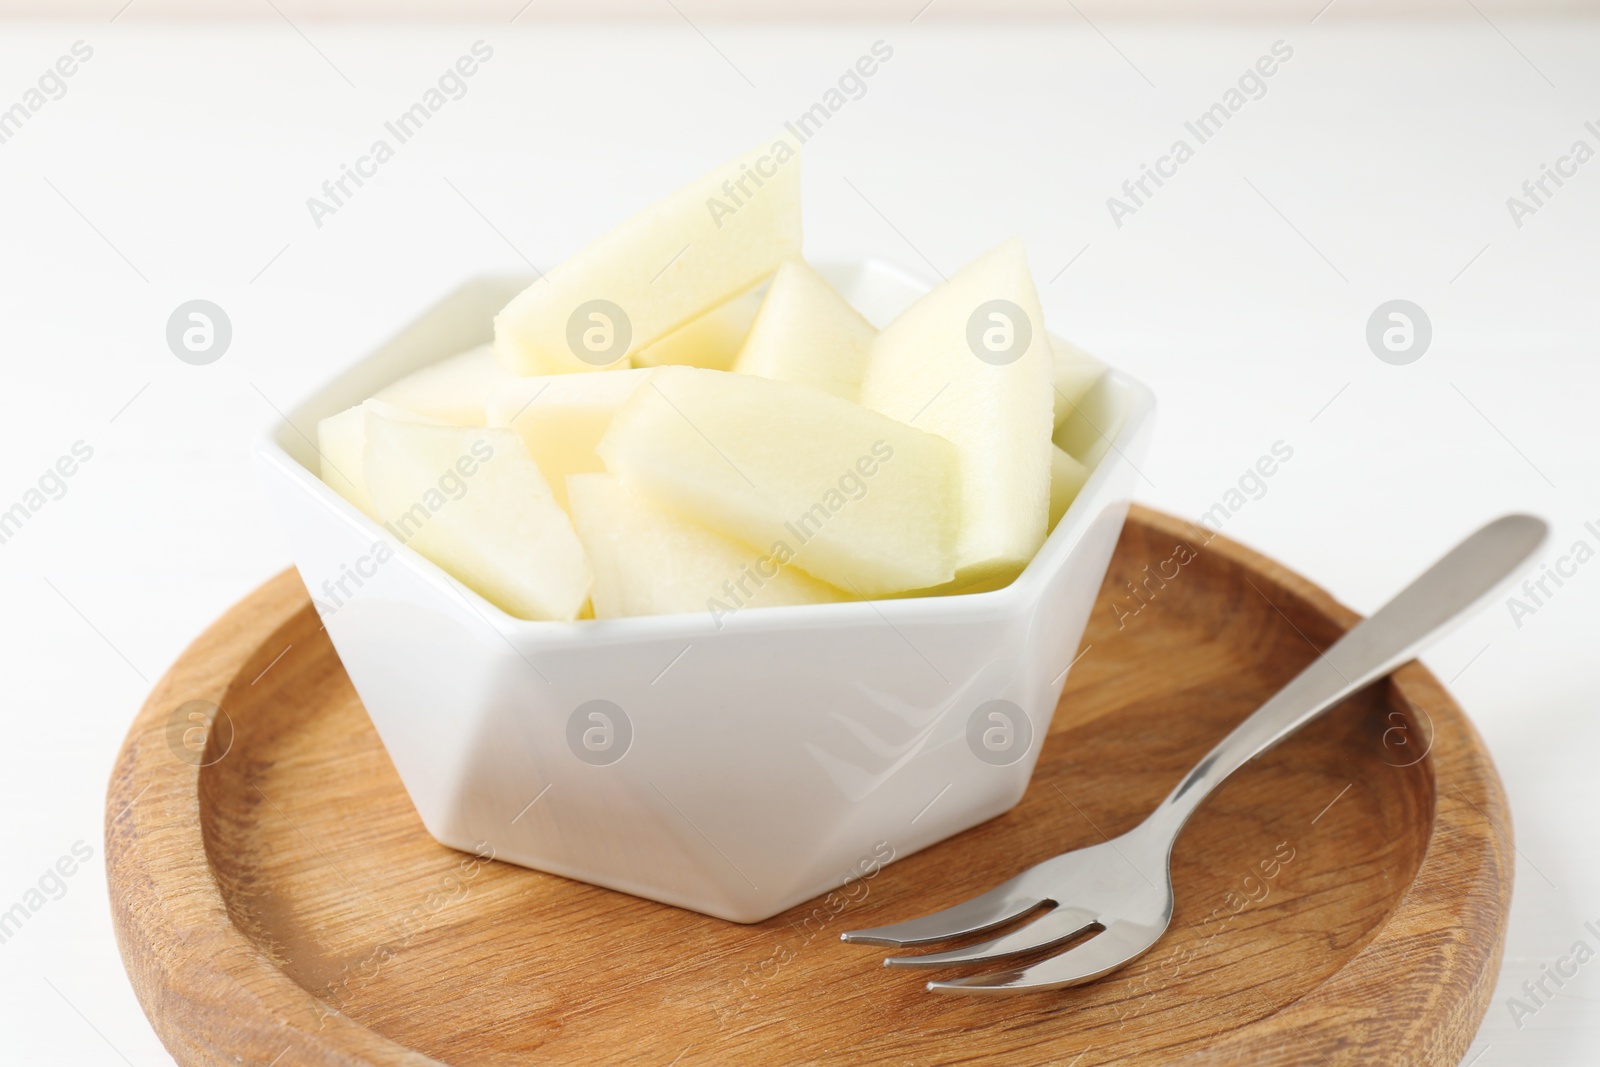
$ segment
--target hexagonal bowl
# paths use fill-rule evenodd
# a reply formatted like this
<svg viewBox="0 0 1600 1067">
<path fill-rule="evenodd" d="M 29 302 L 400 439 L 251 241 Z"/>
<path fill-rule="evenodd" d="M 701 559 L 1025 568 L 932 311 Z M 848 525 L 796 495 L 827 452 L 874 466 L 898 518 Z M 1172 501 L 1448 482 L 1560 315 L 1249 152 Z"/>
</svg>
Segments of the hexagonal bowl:
<svg viewBox="0 0 1600 1067">
<path fill-rule="evenodd" d="M 316 474 L 315 424 L 425 364 L 489 340 L 493 315 L 531 279 L 519 275 L 473 278 L 298 408 L 256 444 L 254 458 L 328 633 L 428 832 L 448 847 L 493 852 L 497 858 L 738 922 L 757 922 L 1003 812 L 1022 798 L 1126 514 L 1136 465 L 1148 445 L 1154 408 L 1150 391 L 1117 371 L 1110 371 L 1081 405 L 1106 437 L 1087 485 L 1021 576 L 1003 589 L 975 594 L 742 610 L 714 621 L 710 613 L 569 622 L 530 622 L 509 616 L 412 551 L 326 486 Z M 881 325 L 928 287 L 890 266 L 868 261 L 822 271 L 871 321 Z"/>
</svg>

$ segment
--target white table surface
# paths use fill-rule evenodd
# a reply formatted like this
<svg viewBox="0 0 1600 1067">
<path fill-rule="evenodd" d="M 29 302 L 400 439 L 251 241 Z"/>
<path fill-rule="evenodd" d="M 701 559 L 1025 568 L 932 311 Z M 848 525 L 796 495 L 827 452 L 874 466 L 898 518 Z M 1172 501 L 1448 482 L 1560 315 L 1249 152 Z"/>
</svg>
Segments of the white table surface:
<svg viewBox="0 0 1600 1067">
<path fill-rule="evenodd" d="M 1013 232 L 1025 236 L 1052 326 L 1152 385 L 1163 407 L 1140 498 L 1186 516 L 1208 509 L 1279 439 L 1295 455 L 1225 528 L 1368 611 L 1480 520 L 1516 508 L 1552 521 L 1551 564 L 1578 538 L 1600 548 L 1600 435 L 1595 419 L 1600 160 L 1588 164 L 1518 228 L 1505 199 L 1600 121 L 1600 23 L 1488 21 L 1351 23 L 1334 7 L 1314 24 L 959 26 L 549 28 L 282 26 L 9 25 L 0 37 L 0 109 L 81 38 L 94 56 L 0 151 L 0 301 L 7 329 L 0 353 L 0 510 L 81 439 L 94 456 L 0 551 L 0 659 L 8 742 L 0 751 L 0 910 L 11 906 L 80 839 L 94 856 L 0 951 L 0 1059 L 7 1063 L 168 1064 L 127 983 L 112 936 L 101 857 L 104 789 L 115 751 L 151 683 L 209 621 L 289 561 L 247 462 L 247 441 L 291 404 L 471 272 L 556 262 L 614 221 L 799 115 L 880 38 L 895 56 L 806 148 L 807 250 L 815 259 L 875 255 L 946 273 Z M 1600 1055 L 1600 963 L 1591 963 L 1520 1027 L 1506 1000 L 1598 924 L 1600 561 L 1588 563 L 1520 627 L 1498 602 L 1426 656 L 1485 733 L 1513 801 L 1520 859 L 1501 986 L 1468 1060 L 1480 1064 L 1590 1064 Z M 316 229 L 304 203 L 479 38 L 495 57 L 348 205 Z M 1116 228 L 1104 203 L 1280 39 L 1294 56 L 1138 213 Z M 163 341 L 169 312 L 195 296 L 220 303 L 235 327 L 231 350 L 210 367 L 180 364 Z M 1368 314 L 1397 296 L 1420 303 L 1435 326 L 1431 350 L 1407 367 L 1380 363 L 1363 341 Z"/>
</svg>

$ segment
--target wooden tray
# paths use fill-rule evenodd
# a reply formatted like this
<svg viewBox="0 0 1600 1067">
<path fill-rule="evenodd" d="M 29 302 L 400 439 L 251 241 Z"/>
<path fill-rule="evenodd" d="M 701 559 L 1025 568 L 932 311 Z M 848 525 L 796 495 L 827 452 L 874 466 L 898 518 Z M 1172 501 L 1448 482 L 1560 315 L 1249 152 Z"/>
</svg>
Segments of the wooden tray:
<svg viewBox="0 0 1600 1067">
<path fill-rule="evenodd" d="M 839 931 L 894 921 L 959 901 L 1043 858 L 1130 829 L 1207 748 L 1357 618 L 1310 583 L 1242 547 L 1146 509 L 1133 509 L 1030 789 L 1014 811 L 882 870 L 860 900 L 827 897 L 747 927 L 442 848 L 425 833 L 294 572 L 277 576 L 210 627 L 162 679 L 130 731 L 109 785 L 106 844 L 115 926 L 133 987 L 178 1063 L 304 1065 L 602 1063 L 954 1063 L 1457 1064 L 1487 1008 L 1503 945 L 1512 878 L 1510 821 L 1501 784 L 1477 733 L 1436 680 L 1414 662 L 1236 774 L 1198 813 L 1175 849 L 1177 913 L 1171 930 L 1147 957 L 1091 987 L 1007 999 L 944 997 L 922 992 L 927 972 L 884 971 L 880 951 L 840 944 Z M 226 709 L 204 735 L 203 703 Z"/>
</svg>

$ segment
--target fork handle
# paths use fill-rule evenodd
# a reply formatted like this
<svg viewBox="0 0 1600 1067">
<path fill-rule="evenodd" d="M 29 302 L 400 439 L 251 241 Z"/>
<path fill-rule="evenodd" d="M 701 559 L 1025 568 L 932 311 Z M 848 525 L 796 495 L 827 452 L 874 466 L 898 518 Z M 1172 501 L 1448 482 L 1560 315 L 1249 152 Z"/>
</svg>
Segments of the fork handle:
<svg viewBox="0 0 1600 1067">
<path fill-rule="evenodd" d="M 1357 624 L 1213 748 L 1174 789 L 1146 822 L 1159 822 L 1175 836 L 1199 803 L 1237 768 L 1267 750 L 1317 716 L 1409 660 L 1448 630 L 1522 565 L 1544 541 L 1549 529 L 1541 519 L 1514 513 L 1492 521 L 1463 541 L 1374 614 Z"/>
</svg>

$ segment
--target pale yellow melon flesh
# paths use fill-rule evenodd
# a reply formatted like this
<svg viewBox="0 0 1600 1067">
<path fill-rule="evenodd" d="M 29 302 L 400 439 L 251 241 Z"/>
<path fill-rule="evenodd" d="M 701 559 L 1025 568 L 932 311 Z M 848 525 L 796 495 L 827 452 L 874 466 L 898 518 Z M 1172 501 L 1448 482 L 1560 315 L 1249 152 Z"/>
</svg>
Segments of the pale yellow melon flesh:
<svg viewBox="0 0 1600 1067">
<path fill-rule="evenodd" d="M 498 428 L 463 428 L 387 418 L 368 410 L 366 414 L 365 476 L 377 519 L 396 537 L 502 610 L 524 619 L 572 620 L 584 609 L 592 579 L 589 565 L 567 515 L 554 501 L 548 485 L 513 430 Z"/>
<path fill-rule="evenodd" d="M 759 282 L 800 250 L 800 190 L 798 148 L 788 139 L 779 139 L 726 163 L 626 221 L 526 288 L 495 319 L 495 349 L 506 366 L 517 374 L 552 374 L 595 370 L 597 359 L 612 367 L 626 367 L 632 354 Z M 620 308 L 625 322 L 595 309 L 597 299 Z M 584 328 L 591 323 L 598 332 L 588 341 Z M 625 347 L 620 341 L 624 327 L 629 337 Z"/>
<path fill-rule="evenodd" d="M 365 476 L 366 415 L 369 411 L 393 419 L 442 424 L 441 420 L 418 414 L 374 398 L 321 420 L 317 428 L 317 447 L 319 455 L 321 479 L 362 512 L 372 516 L 374 511 Z"/>
<path fill-rule="evenodd" d="M 876 330 L 816 272 L 802 261 L 792 260 L 779 267 L 733 369 L 739 373 L 811 385 L 851 401 L 859 400 L 860 386 Z"/>
<path fill-rule="evenodd" d="M 567 479 L 573 525 L 595 572 L 591 597 L 595 618 L 706 612 L 717 623 L 746 608 L 819 603 L 849 599 L 848 595 L 780 562 L 772 551 L 761 551 L 694 524 L 631 491 L 610 474 L 578 474 Z"/>
<path fill-rule="evenodd" d="M 1052 445 L 1051 488 L 1049 527 L 1053 530 L 1087 481 L 1091 471 L 1057 446 Z M 1021 574 L 1023 567 L 1012 567 L 995 571 L 975 581 L 956 580 L 936 588 L 915 591 L 907 595 L 922 596 L 937 596 L 971 594 L 991 591 L 1006 587 Z"/>
<path fill-rule="evenodd" d="M 1052 445 L 1051 453 L 1052 459 L 1050 497 L 1049 528 L 1053 529 L 1082 489 L 1090 474 L 1090 469 L 1057 446 Z"/>
<path fill-rule="evenodd" d="M 363 513 L 372 514 L 371 496 L 367 491 L 363 469 L 365 441 L 365 412 L 360 404 L 321 420 L 317 428 L 317 446 L 320 462 L 320 476 L 322 480 Z"/>
<path fill-rule="evenodd" d="M 545 478 L 558 504 L 567 508 L 567 476 L 602 471 L 605 467 L 595 450 L 617 410 L 652 372 L 646 368 L 601 373 L 521 377 L 492 396 L 487 406 L 488 425 L 514 428 Z"/>
<path fill-rule="evenodd" d="M 1120 431 L 1126 416 L 1126 410 L 1111 380 L 1104 374 L 1078 401 L 1054 433 L 1053 442 L 1091 470 L 1097 466 L 1111 449 L 1115 438 Z"/>
<path fill-rule="evenodd" d="M 1053 359 L 1054 399 L 1054 426 L 1058 428 L 1073 413 L 1077 406 L 1105 371 L 1105 364 L 1068 342 L 1052 337 L 1051 342 Z"/>
<path fill-rule="evenodd" d="M 632 356 L 634 367 L 652 367 L 668 365 L 684 365 L 723 370 L 732 369 L 763 300 L 764 290 L 757 286 L 696 317 Z"/>
<path fill-rule="evenodd" d="M 660 505 L 728 537 L 767 550 L 781 542 L 794 556 L 795 564 L 817 579 L 864 597 L 938 585 L 953 577 L 955 525 L 959 499 L 955 450 L 947 441 L 808 386 L 687 367 L 658 368 L 617 414 L 598 449 L 609 472 Z"/>
<path fill-rule="evenodd" d="M 867 407 L 950 440 L 960 456 L 961 492 L 957 562 L 957 580 L 977 582 L 989 574 L 1020 570 L 1041 546 L 1048 526 L 1053 359 L 1037 295 L 1020 241 L 1013 240 L 982 256 L 910 306 L 876 337 L 863 382 L 860 401 Z M 1010 349 L 1011 361 L 999 364 L 981 359 L 968 339 L 974 332 L 987 355 Z M 1021 323 L 993 311 L 992 301 L 1005 301 L 1021 310 Z"/>
<path fill-rule="evenodd" d="M 375 398 L 412 412 L 462 426 L 484 426 L 487 400 L 494 391 L 518 378 L 497 359 L 491 346 L 484 345 L 431 365 L 403 378 L 375 394 Z"/>
</svg>

